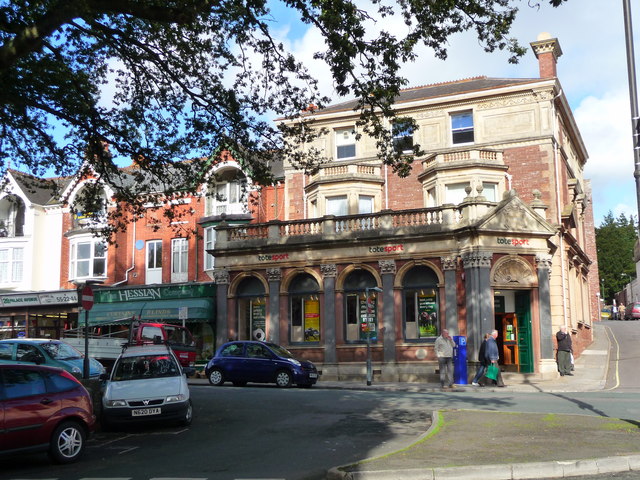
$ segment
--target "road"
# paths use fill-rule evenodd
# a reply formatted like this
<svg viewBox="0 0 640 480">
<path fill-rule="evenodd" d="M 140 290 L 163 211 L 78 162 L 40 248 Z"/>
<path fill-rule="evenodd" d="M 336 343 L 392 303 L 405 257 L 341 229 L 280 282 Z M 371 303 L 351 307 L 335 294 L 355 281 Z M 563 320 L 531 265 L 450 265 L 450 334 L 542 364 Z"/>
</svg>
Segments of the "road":
<svg viewBox="0 0 640 480">
<path fill-rule="evenodd" d="M 637 401 L 637 393 L 640 389 L 636 348 L 640 327 L 640 322 L 606 322 L 615 349 L 610 358 L 610 376 L 604 391 L 583 393 L 517 393 L 506 391 L 491 392 L 477 389 L 460 392 L 419 393 L 314 389 L 283 389 L 267 386 L 237 388 L 230 386 L 219 387 L 197 386 L 191 388 L 195 410 L 194 424 L 188 429 L 154 426 L 94 435 L 84 458 L 78 464 L 67 466 L 51 466 L 45 455 L 27 455 L 0 460 L 0 477 L 4 480 L 22 479 L 27 480 L 56 479 L 62 480 L 123 479 L 147 480 L 152 479 L 268 479 L 309 480 L 322 478 L 328 468 L 396 450 L 416 440 L 427 428 L 431 411 L 442 408 L 486 409 L 500 411 L 601 415 L 640 421 L 640 405 Z M 596 477 L 637 479 L 640 475 L 623 477 Z"/>
</svg>

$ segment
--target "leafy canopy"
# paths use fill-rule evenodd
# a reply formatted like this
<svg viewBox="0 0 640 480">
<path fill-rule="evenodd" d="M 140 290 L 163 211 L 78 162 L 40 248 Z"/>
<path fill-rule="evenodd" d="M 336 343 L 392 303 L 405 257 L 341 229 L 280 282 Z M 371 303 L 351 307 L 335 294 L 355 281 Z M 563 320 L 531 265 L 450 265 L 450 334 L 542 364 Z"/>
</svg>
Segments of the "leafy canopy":
<svg viewBox="0 0 640 480">
<path fill-rule="evenodd" d="M 362 131 L 377 138 L 381 159 L 402 175 L 407 174 L 411 158 L 393 149 L 393 137 L 384 118 L 394 116 L 390 107 L 399 90 L 408 83 L 398 72 L 403 63 L 416 60 L 415 48 L 421 44 L 432 48 L 439 59 L 447 56 L 446 44 L 452 34 L 473 29 L 485 51 L 508 50 L 514 63 L 526 50 L 508 36 L 517 11 L 518 0 L 371 0 L 367 3 L 344 0 L 47 0 L 0 0 L 0 155 L 3 173 L 9 165 L 37 176 L 76 174 L 83 162 L 114 187 L 115 199 L 135 205 L 141 193 L 154 189 L 168 195 L 195 190 L 205 161 L 215 149 L 231 148 L 236 152 L 249 152 L 241 158 L 251 178 L 266 185 L 271 179 L 269 165 L 276 155 L 285 156 L 299 168 L 312 169 L 323 160 L 322 152 L 310 151 L 303 154 L 297 146 L 320 133 L 307 127 L 313 115 L 301 115 L 311 104 L 321 108 L 330 100 L 321 96 L 314 76 L 276 39 L 271 6 L 293 10 L 302 22 L 318 30 L 325 40 L 314 55 L 329 66 L 337 95 L 358 98 Z M 120 173 L 115 162 L 119 158 L 135 159 L 141 167 L 134 182 L 115 179 Z M 405 34 L 385 30 L 385 20 L 393 16 L 403 19 Z M 301 121 L 287 127 L 266 121 L 267 114 Z M 555 7 L 567 0 L 547 0 Z M 536 0 L 527 0 L 528 7 L 539 5 Z"/>
</svg>

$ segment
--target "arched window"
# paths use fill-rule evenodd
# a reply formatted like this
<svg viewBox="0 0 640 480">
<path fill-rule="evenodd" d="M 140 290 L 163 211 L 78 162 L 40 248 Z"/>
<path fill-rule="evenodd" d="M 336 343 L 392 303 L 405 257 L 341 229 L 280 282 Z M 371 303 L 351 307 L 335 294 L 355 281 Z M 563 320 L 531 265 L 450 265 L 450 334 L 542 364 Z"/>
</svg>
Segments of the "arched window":
<svg viewBox="0 0 640 480">
<path fill-rule="evenodd" d="M 0 237 L 20 237 L 24 235 L 25 209 L 25 205 L 22 199 L 15 195 L 8 195 L 0 200 Z"/>
<path fill-rule="evenodd" d="M 205 208 L 205 216 L 211 216 L 225 214 L 237 214 L 246 213 L 247 209 L 246 201 L 247 195 L 247 183 L 246 178 L 242 172 L 234 168 L 228 168 L 215 174 L 214 179 L 210 185 L 207 192 Z"/>
<path fill-rule="evenodd" d="M 74 228 L 85 228 L 106 223 L 107 207 L 108 201 L 106 193 L 104 189 L 101 185 L 90 183 L 86 183 L 80 190 L 73 200 L 74 224 Z"/>
<path fill-rule="evenodd" d="M 297 343 L 319 342 L 321 338 L 321 328 L 319 291 L 319 287 L 318 283 L 314 277 L 307 273 L 303 273 L 296 276 L 292 281 L 289 289 L 290 311 L 290 343 Z"/>
<path fill-rule="evenodd" d="M 345 340 L 348 342 L 366 342 L 369 335 L 371 341 L 376 341 L 378 329 L 377 324 L 377 292 L 373 289 L 377 287 L 375 278 L 371 273 L 365 270 L 355 270 L 349 274 L 344 283 L 345 309 Z M 367 291 L 369 295 L 367 299 Z"/>
<path fill-rule="evenodd" d="M 408 341 L 432 340 L 439 335 L 440 329 L 439 323 L 438 280 L 436 273 L 431 269 L 425 266 L 416 266 L 407 272 L 403 280 L 404 312 L 404 337 Z"/>
<path fill-rule="evenodd" d="M 266 340 L 266 305 L 265 290 L 263 285 L 258 278 L 252 276 L 246 278 L 241 281 L 237 290 L 238 304 L 238 340 Z"/>
</svg>

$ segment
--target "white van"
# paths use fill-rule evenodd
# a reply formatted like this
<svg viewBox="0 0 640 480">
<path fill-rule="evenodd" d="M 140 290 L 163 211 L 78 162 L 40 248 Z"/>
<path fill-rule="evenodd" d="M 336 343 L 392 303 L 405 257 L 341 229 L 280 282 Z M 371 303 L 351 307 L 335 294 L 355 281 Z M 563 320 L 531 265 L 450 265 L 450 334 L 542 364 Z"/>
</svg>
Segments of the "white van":
<svg viewBox="0 0 640 480">
<path fill-rule="evenodd" d="M 127 347 L 117 359 L 109 376 L 102 376 L 106 380 L 102 402 L 101 422 L 104 428 L 117 424 L 127 424 L 152 421 L 173 422 L 186 426 L 192 423 L 193 410 L 187 380 L 180 364 L 172 350 L 165 345 L 148 344 Z"/>
</svg>

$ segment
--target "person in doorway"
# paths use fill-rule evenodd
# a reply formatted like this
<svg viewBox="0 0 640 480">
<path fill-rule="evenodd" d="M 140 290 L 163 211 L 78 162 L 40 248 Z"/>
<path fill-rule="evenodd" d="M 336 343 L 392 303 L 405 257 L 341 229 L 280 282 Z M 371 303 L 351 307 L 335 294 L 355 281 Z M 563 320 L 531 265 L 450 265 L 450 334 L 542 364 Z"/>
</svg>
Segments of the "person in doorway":
<svg viewBox="0 0 640 480">
<path fill-rule="evenodd" d="M 561 376 L 574 376 L 571 372 L 572 341 L 570 335 L 567 331 L 567 325 L 562 325 L 556 335 L 557 345 L 557 358 L 558 370 Z"/>
<path fill-rule="evenodd" d="M 441 335 L 436 338 L 434 348 L 438 361 L 441 387 L 444 388 L 446 387 L 451 388 L 453 385 L 453 350 L 455 345 L 447 329 L 443 329 Z"/>
<path fill-rule="evenodd" d="M 498 376 L 496 380 L 490 379 L 495 386 L 501 387 L 505 386 L 503 381 L 499 367 L 499 351 L 496 340 L 498 336 L 498 330 L 493 330 L 491 334 L 487 340 L 485 351 L 485 358 L 487 363 L 487 367 L 492 364 L 498 367 Z"/>
<path fill-rule="evenodd" d="M 485 356 L 487 343 L 487 339 L 491 336 L 489 333 L 486 333 L 480 347 L 478 354 L 478 361 L 479 363 L 477 368 L 476 373 L 472 381 L 472 386 L 480 386 L 479 382 L 485 374 L 487 368 L 490 363 Z"/>
</svg>

